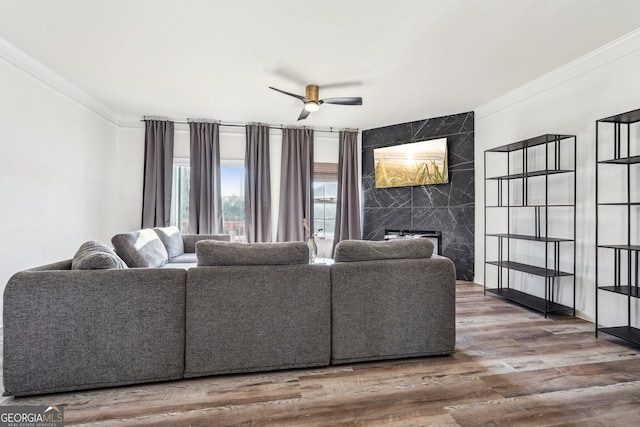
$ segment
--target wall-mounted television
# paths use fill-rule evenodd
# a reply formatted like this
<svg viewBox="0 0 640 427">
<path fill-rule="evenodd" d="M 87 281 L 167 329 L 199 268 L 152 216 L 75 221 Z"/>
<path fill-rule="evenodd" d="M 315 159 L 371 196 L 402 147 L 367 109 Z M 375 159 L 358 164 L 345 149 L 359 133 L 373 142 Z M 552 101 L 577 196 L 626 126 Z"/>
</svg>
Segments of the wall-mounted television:
<svg viewBox="0 0 640 427">
<path fill-rule="evenodd" d="M 374 160 L 375 182 L 376 188 L 381 188 L 443 184 L 448 182 L 447 138 L 440 138 L 385 147 L 374 149 Z"/>
</svg>

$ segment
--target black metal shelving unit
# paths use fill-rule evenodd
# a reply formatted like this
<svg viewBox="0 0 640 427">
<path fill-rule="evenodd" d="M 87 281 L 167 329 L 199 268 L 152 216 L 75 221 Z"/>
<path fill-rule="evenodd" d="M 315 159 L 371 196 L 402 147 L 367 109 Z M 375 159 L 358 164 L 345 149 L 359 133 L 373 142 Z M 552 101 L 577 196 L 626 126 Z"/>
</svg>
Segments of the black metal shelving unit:
<svg viewBox="0 0 640 427">
<path fill-rule="evenodd" d="M 632 190 L 638 188 L 632 180 L 633 173 L 640 172 L 636 165 L 640 165 L 640 144 L 636 133 L 632 134 L 632 128 L 640 123 L 640 109 L 605 118 L 596 121 L 596 218 L 596 247 L 595 264 L 596 284 L 595 335 L 600 331 L 636 344 L 640 344 L 640 329 L 633 326 L 632 311 L 632 299 L 640 298 L 638 283 L 638 255 L 640 247 L 632 232 L 632 223 L 639 220 L 640 200 L 633 200 Z M 601 290 L 626 297 L 627 315 L 626 325 L 607 327 L 601 326 L 599 322 L 599 296 Z M 615 221 L 616 228 L 626 227 L 626 237 L 617 242 L 604 243 L 599 231 L 607 218 L 603 218 L 601 210 L 605 207 L 621 209 L 620 215 L 627 220 Z M 607 190 L 607 185 L 621 187 L 627 186 L 625 200 L 603 202 L 603 192 Z M 599 179 L 606 168 L 622 170 L 625 182 L 611 182 Z M 601 278 L 602 273 L 601 269 L 605 254 L 613 257 L 613 277 Z M 602 130 L 608 137 L 603 141 L 600 134 Z"/>
<path fill-rule="evenodd" d="M 572 135 L 548 134 L 490 149 L 485 151 L 485 224 L 485 252 L 484 291 L 540 312 L 546 316 L 550 313 L 571 311 L 575 317 L 575 245 L 576 223 L 575 217 L 576 185 L 575 167 L 576 137 Z M 534 264 L 517 261 L 519 255 L 512 251 L 511 241 L 528 242 L 533 245 L 544 245 L 544 261 Z M 536 277 L 535 281 L 544 283 L 544 297 L 536 296 L 514 288 L 512 282 L 516 273 Z M 550 222 L 558 210 L 565 210 L 564 215 L 571 215 L 572 230 L 566 230 L 567 236 L 549 236 Z M 561 202 L 549 202 L 549 179 L 556 176 L 570 186 L 572 194 Z M 506 224 L 502 224 L 500 232 L 487 232 L 488 213 L 495 210 L 506 210 Z M 534 229 L 532 233 L 517 232 L 522 225 L 514 210 L 533 210 L 533 224 L 523 224 Z M 557 303 L 559 287 L 566 281 L 572 281 L 572 306 Z M 488 176 L 489 160 L 501 163 L 506 170 L 506 175 Z M 497 267 L 497 283 L 492 287 L 487 285 L 487 266 Z M 488 243 L 490 239 L 496 239 L 497 253 L 488 254 Z M 488 185 L 494 185 L 495 195 L 489 200 Z M 570 262 L 561 263 L 561 255 L 570 253 Z M 539 200 L 541 191 L 544 195 L 544 201 L 538 200 L 530 201 L 532 192 Z"/>
</svg>

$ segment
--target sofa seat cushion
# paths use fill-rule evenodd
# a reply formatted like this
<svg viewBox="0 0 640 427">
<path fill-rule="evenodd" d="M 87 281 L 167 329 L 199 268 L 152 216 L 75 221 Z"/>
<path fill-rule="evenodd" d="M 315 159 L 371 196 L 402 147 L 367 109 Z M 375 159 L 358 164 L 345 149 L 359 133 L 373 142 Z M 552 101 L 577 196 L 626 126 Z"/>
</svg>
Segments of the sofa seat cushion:
<svg viewBox="0 0 640 427">
<path fill-rule="evenodd" d="M 112 248 L 98 241 L 87 241 L 80 246 L 73 258 L 71 268 L 74 270 L 83 270 L 129 268 L 128 267 L 125 262 L 116 254 Z"/>
<path fill-rule="evenodd" d="M 126 263 L 130 267 L 140 268 L 149 267 L 160 267 L 167 263 L 168 259 L 168 254 L 164 245 L 155 232 L 151 229 L 144 229 L 127 233 L 116 234 L 111 240 L 116 252 Z"/>
<path fill-rule="evenodd" d="M 197 266 L 197 257 L 195 253 L 186 253 L 176 257 L 170 258 L 167 264 L 164 265 L 163 268 L 175 268 L 188 269 Z"/>
<path fill-rule="evenodd" d="M 168 263 L 161 268 L 172 268 L 187 269 L 192 268 L 197 266 L 197 257 L 195 253 L 186 253 L 169 259 Z"/>
<path fill-rule="evenodd" d="M 164 245 L 167 251 L 169 259 L 179 256 L 185 253 L 184 247 L 184 243 L 180 232 L 178 228 L 174 226 L 168 227 L 158 227 L 153 229 L 160 239 Z"/>
<path fill-rule="evenodd" d="M 433 244 L 428 238 L 417 238 L 413 239 L 405 239 L 390 241 L 377 241 L 349 240 L 341 241 L 336 245 L 334 258 L 336 262 L 350 262 L 367 261 L 391 259 L 410 259 L 429 258 L 432 256 L 434 248 Z"/>
<path fill-rule="evenodd" d="M 243 243 L 225 242 L 212 240 L 204 240 L 196 243 L 196 250 L 198 266 L 221 266 L 244 265 L 276 265 L 309 264 L 308 246 L 303 242 L 250 243 L 249 244 Z"/>
</svg>

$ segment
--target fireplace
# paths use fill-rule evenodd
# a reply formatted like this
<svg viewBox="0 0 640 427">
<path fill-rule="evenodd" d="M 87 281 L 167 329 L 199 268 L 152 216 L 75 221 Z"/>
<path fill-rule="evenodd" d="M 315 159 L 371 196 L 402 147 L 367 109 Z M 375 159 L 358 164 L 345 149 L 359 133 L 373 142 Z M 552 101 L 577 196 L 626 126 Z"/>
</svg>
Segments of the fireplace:
<svg viewBox="0 0 640 427">
<path fill-rule="evenodd" d="M 434 245 L 434 253 L 441 255 L 442 238 L 442 234 L 440 231 L 424 230 L 411 230 L 393 229 L 389 229 L 385 228 L 384 234 L 384 240 L 390 240 L 412 238 L 427 238 L 431 240 Z"/>
</svg>

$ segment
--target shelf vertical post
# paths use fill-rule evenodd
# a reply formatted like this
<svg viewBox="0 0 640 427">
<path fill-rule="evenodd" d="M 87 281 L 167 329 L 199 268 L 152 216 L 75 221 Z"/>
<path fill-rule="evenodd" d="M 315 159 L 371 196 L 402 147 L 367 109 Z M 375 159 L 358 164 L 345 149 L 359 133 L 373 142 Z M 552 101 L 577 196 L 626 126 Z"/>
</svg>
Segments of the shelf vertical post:
<svg viewBox="0 0 640 427">
<path fill-rule="evenodd" d="M 627 169 L 627 225 L 628 227 L 627 232 L 627 244 L 628 248 L 627 265 L 628 270 L 627 279 L 627 298 L 628 302 L 627 306 L 628 312 L 628 327 L 631 327 L 631 284 L 632 286 L 631 275 L 632 268 L 631 259 L 631 220 L 632 222 L 631 213 L 631 163 L 628 161 L 626 165 Z M 630 124 L 627 124 L 626 156 L 631 157 L 630 142 Z M 619 122 L 618 126 L 622 126 Z M 620 134 L 620 129 L 618 131 Z"/>
<path fill-rule="evenodd" d="M 576 221 L 577 189 L 577 139 L 575 135 L 573 138 L 573 208 L 573 232 L 572 236 L 573 242 L 572 241 L 573 251 L 573 267 L 572 271 L 573 275 L 573 305 L 572 303 L 573 311 L 573 315 L 575 318 L 576 312 L 576 263 L 577 259 L 576 250 L 576 236 L 577 228 Z"/>
<path fill-rule="evenodd" d="M 596 244 L 595 249 L 595 337 L 598 338 L 598 309 L 599 305 L 598 303 L 599 293 L 598 289 L 599 285 L 598 277 L 599 269 L 598 265 L 599 249 L 599 235 L 598 231 L 599 205 L 598 203 L 599 199 L 599 188 L 598 184 L 599 166 L 599 128 L 600 122 L 598 119 L 595 126 L 595 240 Z M 574 253 L 575 251 L 575 244 L 574 246 Z"/>
<path fill-rule="evenodd" d="M 545 207 L 544 211 L 545 223 L 544 229 L 545 245 L 545 274 L 548 278 L 549 270 L 548 266 L 549 261 L 548 257 L 549 255 L 548 242 L 545 240 L 548 236 L 548 218 L 549 216 L 548 199 L 549 155 L 549 136 L 545 136 L 545 167 L 544 182 L 545 189 L 544 193 L 545 201 L 544 205 Z M 545 319 L 547 316 L 549 301 L 549 294 L 548 296 L 545 287 Z M 547 281 L 551 282 L 550 277 Z M 549 287 L 551 284 L 549 282 Z"/>
<path fill-rule="evenodd" d="M 487 193 L 487 150 L 484 153 L 484 256 L 485 262 L 483 266 L 483 295 L 487 296 L 486 295 L 487 273 L 487 266 L 486 262 L 487 256 L 487 202 L 488 198 Z M 500 193 L 498 189 L 498 197 Z M 498 181 L 498 187 L 500 184 Z M 499 200 L 498 203 L 499 206 Z"/>
<path fill-rule="evenodd" d="M 506 204 L 507 208 L 507 234 L 511 234 L 511 181 L 507 178 L 507 200 Z M 508 150 L 506 154 L 507 158 L 507 175 L 511 175 L 511 154 Z M 506 259 L 508 263 L 510 260 L 510 239 L 507 239 Z M 511 275 L 509 269 L 506 269 L 507 275 L 506 283 L 508 288 L 510 288 L 510 283 Z M 500 270 L 501 276 L 502 279 L 502 270 Z M 502 286 L 505 284 L 501 282 Z M 502 257 L 499 259 L 502 260 Z M 523 203 L 524 205 L 524 198 Z"/>
</svg>

